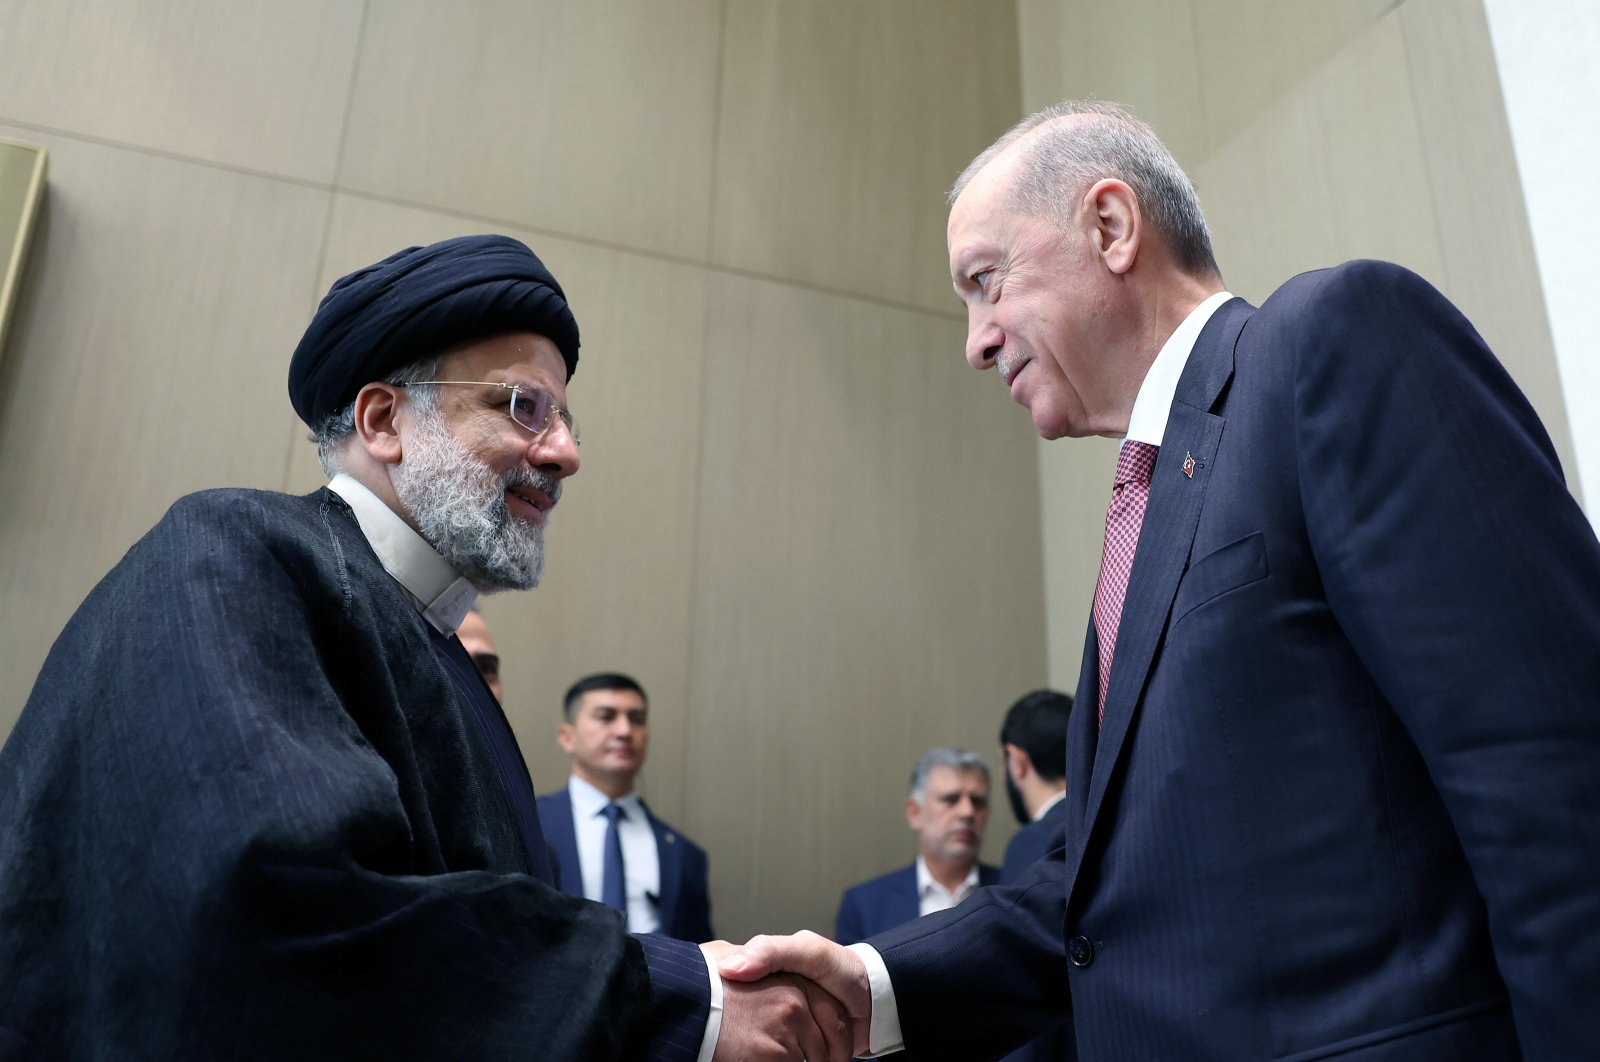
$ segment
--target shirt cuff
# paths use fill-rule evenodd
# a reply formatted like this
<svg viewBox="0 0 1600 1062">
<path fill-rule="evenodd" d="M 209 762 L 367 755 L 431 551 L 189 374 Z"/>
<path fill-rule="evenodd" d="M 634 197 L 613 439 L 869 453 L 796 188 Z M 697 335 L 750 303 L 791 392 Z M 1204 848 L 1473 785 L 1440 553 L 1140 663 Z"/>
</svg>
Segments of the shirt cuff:
<svg viewBox="0 0 1600 1062">
<path fill-rule="evenodd" d="M 719 1035 L 723 1011 L 723 984 L 718 972 L 717 960 L 703 944 L 701 949 L 705 959 L 710 985 L 710 1002 L 704 1035 L 697 1062 L 712 1062 Z"/>
<path fill-rule="evenodd" d="M 877 950 L 865 943 L 849 944 L 849 949 L 861 959 L 866 969 L 871 997 L 871 1013 L 869 1033 L 869 1053 L 858 1057 L 875 1058 L 904 1049 L 903 1036 L 896 1002 L 886 966 Z"/>
</svg>

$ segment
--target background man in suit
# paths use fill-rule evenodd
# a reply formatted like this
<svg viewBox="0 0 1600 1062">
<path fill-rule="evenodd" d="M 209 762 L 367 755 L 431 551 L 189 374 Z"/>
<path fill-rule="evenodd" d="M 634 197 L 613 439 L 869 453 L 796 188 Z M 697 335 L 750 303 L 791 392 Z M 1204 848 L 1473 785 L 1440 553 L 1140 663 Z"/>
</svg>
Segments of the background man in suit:
<svg viewBox="0 0 1600 1062">
<path fill-rule="evenodd" d="M 1066 783 L 1065 772 L 1068 723 L 1073 701 L 1069 695 L 1045 688 L 1023 696 L 1008 711 L 999 732 L 1008 796 L 1021 827 L 1007 845 L 999 884 L 1012 884 L 1051 849 L 1064 843 Z M 1051 1030 L 1005 1058 L 1010 1062 L 1052 1062 L 1076 1058 L 1072 1037 L 1065 1027 Z"/>
<path fill-rule="evenodd" d="M 498 703 L 503 703 L 504 699 L 500 675 L 500 658 L 485 620 L 476 608 L 467 612 L 456 632 L 458 638 Z"/>
<path fill-rule="evenodd" d="M 1026 119 L 973 162 L 955 185 L 948 234 L 952 280 L 969 313 L 967 361 L 997 373 L 1045 438 L 1098 434 L 1123 438 L 1070 736 L 1065 846 L 1011 885 L 983 891 L 962 907 L 842 950 L 814 934 L 758 939 L 721 969 L 741 979 L 784 968 L 821 978 L 850 1005 L 861 1049 L 909 1048 L 938 1058 L 989 1059 L 1069 1014 L 1081 1058 L 1600 1058 L 1600 1029 L 1588 1016 L 1600 975 L 1600 595 L 1600 543 L 1569 492 L 1538 417 L 1466 319 L 1423 279 L 1387 263 L 1357 262 L 1292 278 L 1257 309 L 1225 292 L 1192 185 L 1150 130 L 1113 105 L 1066 103 Z"/>
<path fill-rule="evenodd" d="M 566 788 L 538 798 L 540 822 L 559 859 L 559 886 L 567 893 L 602 902 L 625 913 L 631 931 L 662 934 L 699 943 L 715 937 L 710 924 L 707 855 L 701 847 L 653 815 L 634 789 L 649 748 L 648 706 L 645 690 L 633 679 L 621 673 L 599 673 L 581 679 L 566 692 L 558 740 L 573 766 Z"/>
<path fill-rule="evenodd" d="M 578 328 L 558 283 L 530 249 L 504 236 L 472 236 L 406 250 L 339 280 L 323 301 L 289 365 L 289 397 L 316 437 L 330 485 L 305 497 L 241 490 L 208 491 L 181 499 L 90 594 L 56 642 L 0 758 L 0 1055 L 11 1057 L 261 1058 L 702 1058 L 793 1057 L 761 1023 L 777 1017 L 810 1057 L 847 1056 L 806 1016 L 802 986 L 748 997 L 710 981 L 702 948 L 658 936 L 629 937 L 618 914 L 554 887 L 527 770 L 505 718 L 453 632 L 478 593 L 534 587 L 543 567 L 543 529 L 580 457 L 565 390 L 578 360 Z"/>
<path fill-rule="evenodd" d="M 1026 694 L 1007 711 L 1000 733 L 1008 796 L 1014 813 L 1022 826 L 1008 844 L 1002 867 L 1001 883 L 1015 882 L 1031 864 L 1043 857 L 1050 847 L 1062 843 L 1065 814 L 1066 781 L 1065 776 L 1067 728 L 1073 698 L 1057 691 L 1045 689 Z"/>
<path fill-rule="evenodd" d="M 924 915 L 953 908 L 979 887 L 998 882 L 998 869 L 978 861 L 988 818 L 990 781 L 987 765 L 975 752 L 939 746 L 921 756 L 912 770 L 905 808 L 908 824 L 918 838 L 918 857 L 914 863 L 845 890 L 836 919 L 835 939 L 845 945 Z"/>
</svg>

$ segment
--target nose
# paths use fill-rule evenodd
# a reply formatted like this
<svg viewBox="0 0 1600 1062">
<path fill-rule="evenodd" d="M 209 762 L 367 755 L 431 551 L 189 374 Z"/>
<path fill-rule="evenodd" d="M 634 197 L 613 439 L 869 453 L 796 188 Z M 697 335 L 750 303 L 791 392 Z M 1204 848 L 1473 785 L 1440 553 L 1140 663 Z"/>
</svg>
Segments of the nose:
<svg viewBox="0 0 1600 1062">
<path fill-rule="evenodd" d="M 968 317 L 968 332 L 966 346 L 966 359 L 971 367 L 980 371 L 994 367 L 1004 343 L 1004 333 L 989 317 L 987 304 L 975 299 L 969 306 Z"/>
<path fill-rule="evenodd" d="M 529 449 L 529 461 L 536 467 L 562 479 L 577 473 L 581 463 L 577 444 L 562 417 L 553 417 L 553 423 L 531 441 Z"/>
</svg>

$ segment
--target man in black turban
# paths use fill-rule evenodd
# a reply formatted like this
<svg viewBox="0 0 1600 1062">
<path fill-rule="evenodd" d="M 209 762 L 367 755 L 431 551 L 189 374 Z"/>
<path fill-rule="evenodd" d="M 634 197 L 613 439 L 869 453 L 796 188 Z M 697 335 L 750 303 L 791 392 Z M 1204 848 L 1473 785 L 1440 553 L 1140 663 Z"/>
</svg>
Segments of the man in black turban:
<svg viewBox="0 0 1600 1062">
<path fill-rule="evenodd" d="M 565 394 L 578 359 L 579 331 L 560 286 L 528 247 L 503 236 L 471 236 L 404 251 L 338 281 L 323 301 L 291 361 L 289 397 L 315 435 L 329 486 L 306 497 L 237 489 L 183 497 L 90 594 L 54 646 L 0 758 L 0 1057 L 680 1059 L 795 1057 L 759 1030 L 772 1027 L 812 1059 L 850 1056 L 842 1018 L 788 980 L 750 988 L 714 985 L 701 947 L 655 936 L 629 937 L 617 912 L 555 890 L 527 770 L 508 723 L 453 632 L 479 593 L 533 587 L 543 565 L 543 528 L 578 462 L 579 431 Z"/>
</svg>

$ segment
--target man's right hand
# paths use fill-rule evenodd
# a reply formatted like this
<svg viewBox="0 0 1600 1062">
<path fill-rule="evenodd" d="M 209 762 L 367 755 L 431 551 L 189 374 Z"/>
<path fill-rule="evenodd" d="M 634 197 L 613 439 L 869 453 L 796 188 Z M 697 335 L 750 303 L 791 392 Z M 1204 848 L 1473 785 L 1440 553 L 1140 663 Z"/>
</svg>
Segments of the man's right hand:
<svg viewBox="0 0 1600 1062">
<path fill-rule="evenodd" d="M 853 1057 L 855 1040 L 846 1009 L 837 999 L 810 981 L 780 972 L 757 980 L 723 981 L 723 1017 L 712 1062 L 787 1060 L 810 1062 L 846 1062 Z M 738 952 L 733 945 L 721 941 L 701 946 L 719 961 Z"/>
<path fill-rule="evenodd" d="M 819 1027 L 831 1026 L 845 1038 L 827 1037 L 829 1059 L 847 1059 L 869 1052 L 871 995 L 865 966 L 855 953 L 813 932 L 803 931 L 791 936 L 755 936 L 742 948 L 716 954 L 726 993 L 741 988 L 755 988 L 785 974 L 799 977 Z M 720 1037 L 716 1058 L 734 1058 L 742 1056 L 722 1054 Z M 819 1057 L 808 1052 L 803 1056 L 813 1062 Z"/>
</svg>

